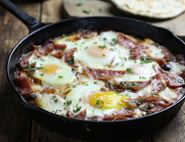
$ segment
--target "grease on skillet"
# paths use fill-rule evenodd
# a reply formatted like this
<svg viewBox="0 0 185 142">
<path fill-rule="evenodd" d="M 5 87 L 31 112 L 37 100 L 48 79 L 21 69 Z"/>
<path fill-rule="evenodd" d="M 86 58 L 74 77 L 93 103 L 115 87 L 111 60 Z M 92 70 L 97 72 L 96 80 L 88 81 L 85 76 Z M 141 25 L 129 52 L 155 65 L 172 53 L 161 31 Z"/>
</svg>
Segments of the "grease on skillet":
<svg viewBox="0 0 185 142">
<path fill-rule="evenodd" d="M 16 84 L 23 97 L 30 103 L 50 112 L 67 117 L 72 118 L 86 120 L 108 121 L 128 119 L 141 117 L 161 110 L 171 105 L 181 97 L 184 93 L 185 61 L 183 55 L 173 55 L 168 49 L 149 39 L 139 39 L 122 33 L 111 31 L 103 31 L 99 33 L 95 31 L 81 30 L 80 31 L 58 37 L 48 41 L 42 45 L 34 45 L 33 50 L 21 57 L 15 75 Z"/>
</svg>

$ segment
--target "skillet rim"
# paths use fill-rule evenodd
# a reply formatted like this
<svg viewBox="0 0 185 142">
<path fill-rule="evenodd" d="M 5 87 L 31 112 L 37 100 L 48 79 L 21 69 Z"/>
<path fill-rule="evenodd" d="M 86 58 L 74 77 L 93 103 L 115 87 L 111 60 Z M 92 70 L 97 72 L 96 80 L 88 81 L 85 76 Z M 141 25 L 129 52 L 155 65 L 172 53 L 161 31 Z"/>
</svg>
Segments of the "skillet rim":
<svg viewBox="0 0 185 142">
<path fill-rule="evenodd" d="M 182 102 L 185 101 L 185 94 L 174 103 L 170 106 L 157 112 L 151 113 L 151 114 L 136 118 L 127 119 L 110 121 L 104 121 L 88 120 L 84 120 L 72 118 L 68 118 L 64 116 L 58 115 L 43 109 L 33 105 L 29 104 L 23 97 L 18 90 L 13 80 L 11 79 L 9 67 L 10 65 L 10 61 L 16 49 L 26 40 L 30 37 L 39 32 L 46 29 L 51 27 L 55 25 L 70 21 L 82 20 L 95 19 L 95 20 L 100 19 L 106 19 L 110 20 L 112 19 L 123 20 L 138 23 L 143 24 L 147 26 L 152 27 L 159 31 L 163 31 L 167 33 L 170 36 L 183 44 L 185 49 L 185 42 L 176 35 L 167 29 L 152 25 L 143 21 L 126 17 L 115 17 L 97 16 L 92 16 L 94 17 L 90 17 L 72 18 L 66 19 L 58 22 L 46 25 L 43 26 L 30 33 L 24 37 L 13 47 L 9 53 L 6 64 L 6 74 L 9 81 L 14 89 L 12 89 L 16 92 L 16 96 L 18 96 L 20 101 L 22 105 L 28 109 L 30 109 L 39 113 L 43 113 L 43 114 L 54 118 L 59 119 L 66 122 L 66 121 L 82 123 L 89 123 L 93 124 L 94 123 L 102 125 L 105 124 L 119 123 L 130 122 L 147 119 L 153 117 L 170 110 L 172 109 Z M 184 47 L 179 47 L 182 48 Z"/>
</svg>

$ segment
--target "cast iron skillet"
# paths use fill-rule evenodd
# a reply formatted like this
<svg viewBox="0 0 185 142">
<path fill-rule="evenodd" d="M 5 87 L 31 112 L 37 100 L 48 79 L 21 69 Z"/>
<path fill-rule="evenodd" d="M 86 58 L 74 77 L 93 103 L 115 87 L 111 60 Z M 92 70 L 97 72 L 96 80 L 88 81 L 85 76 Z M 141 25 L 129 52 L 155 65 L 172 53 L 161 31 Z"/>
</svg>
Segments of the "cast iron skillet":
<svg viewBox="0 0 185 142">
<path fill-rule="evenodd" d="M 55 24 L 45 25 L 41 23 L 34 18 L 29 16 L 23 12 L 14 5 L 8 0 L 0 0 L 0 4 L 2 5 L 10 11 L 22 21 L 28 28 L 30 32 L 27 36 L 22 39 L 13 49 L 9 55 L 7 63 L 7 75 L 10 82 L 15 90 L 18 97 L 22 105 L 25 110 L 46 127 L 53 128 L 59 132 L 63 131 L 71 135 L 77 135 L 83 137 L 89 136 L 94 137 L 102 136 L 108 137 L 113 136 L 119 134 L 123 135 L 132 136 L 137 133 L 137 134 L 141 134 L 157 129 L 170 121 L 177 113 L 180 109 L 185 99 L 185 95 L 174 104 L 171 106 L 159 112 L 140 118 L 125 120 L 104 122 L 88 121 L 71 119 L 56 115 L 48 112 L 35 106 L 28 104 L 21 96 L 14 82 L 14 73 L 17 64 L 21 56 L 29 51 L 32 44 L 40 44 L 50 39 L 61 35 L 62 34 L 70 33 L 76 31 L 80 29 L 88 29 L 92 30 L 94 29 L 100 31 L 104 30 L 109 29 L 116 31 L 122 32 L 136 36 L 141 38 L 148 37 L 170 49 L 174 53 L 180 53 L 185 55 L 185 44 L 177 37 L 169 31 L 165 29 L 156 27 L 140 21 L 127 18 L 109 17 L 98 17 L 84 18 L 72 19 L 64 20 Z"/>
</svg>

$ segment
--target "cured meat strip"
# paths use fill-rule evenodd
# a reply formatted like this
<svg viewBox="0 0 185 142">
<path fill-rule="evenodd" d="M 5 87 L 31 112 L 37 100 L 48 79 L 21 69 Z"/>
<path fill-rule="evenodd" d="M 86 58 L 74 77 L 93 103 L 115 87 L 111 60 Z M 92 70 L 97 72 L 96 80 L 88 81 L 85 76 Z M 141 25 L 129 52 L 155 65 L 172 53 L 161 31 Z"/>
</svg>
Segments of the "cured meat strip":
<svg viewBox="0 0 185 142">
<path fill-rule="evenodd" d="M 119 44 L 124 47 L 129 49 L 130 51 L 130 57 L 133 59 L 137 59 L 141 57 L 142 51 L 142 46 L 141 46 L 134 41 L 130 38 L 129 38 L 125 35 L 121 33 L 119 33 L 117 39 Z"/>
<path fill-rule="evenodd" d="M 123 109 L 125 110 L 121 110 L 120 112 L 114 113 L 111 115 L 107 115 L 103 117 L 103 120 L 106 121 L 121 120 L 126 119 L 133 118 L 135 113 L 133 111 L 127 110 Z"/>
<path fill-rule="evenodd" d="M 136 43 L 125 35 L 126 34 L 118 33 L 117 39 L 119 44 L 124 47 L 131 49 L 135 47 L 136 45 Z"/>
<path fill-rule="evenodd" d="M 32 88 L 31 88 L 33 81 L 33 80 L 26 75 L 26 73 L 21 71 L 17 71 L 16 73 L 15 71 L 15 80 L 16 84 L 19 88 L 20 91 L 22 95 L 30 95 L 32 92 Z"/>
<path fill-rule="evenodd" d="M 64 54 L 64 59 L 67 64 L 72 65 L 74 64 L 74 54 L 76 50 L 76 48 L 74 48 L 67 50 Z"/>
<path fill-rule="evenodd" d="M 162 73 L 161 76 L 164 80 L 166 82 L 167 86 L 173 89 L 176 88 L 180 87 L 184 85 L 185 85 L 184 79 L 180 76 L 176 74 L 170 73 Z"/>
<path fill-rule="evenodd" d="M 110 79 L 115 76 L 119 76 L 125 74 L 125 71 L 116 71 L 112 70 L 98 69 L 93 69 L 89 68 L 85 70 L 85 73 L 90 76 L 91 76 L 95 79 L 102 80 L 106 80 Z"/>
<path fill-rule="evenodd" d="M 97 32 L 86 30 L 82 30 L 78 32 L 77 35 L 78 37 L 83 38 L 91 38 L 96 36 L 99 34 Z"/>
</svg>

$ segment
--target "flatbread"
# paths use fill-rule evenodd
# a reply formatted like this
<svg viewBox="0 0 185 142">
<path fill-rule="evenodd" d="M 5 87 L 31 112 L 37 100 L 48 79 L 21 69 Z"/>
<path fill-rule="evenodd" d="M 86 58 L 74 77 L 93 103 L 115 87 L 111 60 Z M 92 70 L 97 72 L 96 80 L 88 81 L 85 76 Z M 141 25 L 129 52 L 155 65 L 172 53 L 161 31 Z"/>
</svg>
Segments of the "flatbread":
<svg viewBox="0 0 185 142">
<path fill-rule="evenodd" d="M 162 19 L 171 18 L 176 16 L 180 14 L 185 11 L 185 0 L 111 0 L 118 8 L 126 12 L 137 15 L 154 18 L 158 18 Z"/>
</svg>

